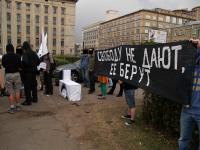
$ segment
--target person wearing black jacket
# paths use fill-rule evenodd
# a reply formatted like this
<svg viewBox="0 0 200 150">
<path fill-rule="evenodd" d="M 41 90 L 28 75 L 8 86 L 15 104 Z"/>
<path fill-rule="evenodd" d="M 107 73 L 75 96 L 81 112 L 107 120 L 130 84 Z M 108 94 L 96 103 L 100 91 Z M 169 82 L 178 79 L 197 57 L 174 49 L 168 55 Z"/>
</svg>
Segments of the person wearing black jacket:
<svg viewBox="0 0 200 150">
<path fill-rule="evenodd" d="M 8 44 L 6 47 L 7 54 L 3 55 L 2 60 L 2 64 L 5 69 L 5 74 L 6 86 L 6 90 L 8 93 L 9 97 L 8 97 L 10 105 L 10 109 L 7 111 L 12 114 L 16 111 L 15 110 L 20 110 L 20 95 L 21 81 L 19 72 L 20 66 L 20 57 L 16 54 L 14 52 L 14 48 L 12 44 Z M 16 108 L 14 105 L 14 101 L 16 101 Z"/>
<path fill-rule="evenodd" d="M 39 58 L 36 53 L 31 48 L 31 47 L 28 42 L 24 42 L 23 44 L 23 48 L 24 52 L 22 56 L 22 67 L 24 74 L 24 84 L 25 94 L 26 100 L 21 104 L 24 105 L 30 105 L 33 103 L 31 102 L 36 102 L 38 101 L 37 92 L 37 82 L 36 78 L 37 70 L 37 66 L 38 66 L 40 62 Z"/>
<path fill-rule="evenodd" d="M 52 55 L 51 56 L 48 52 L 47 54 L 43 56 L 43 60 L 45 64 L 46 62 L 46 69 L 44 69 L 44 80 L 45 90 L 44 94 L 46 94 L 46 96 L 54 95 L 53 94 L 53 89 L 52 78 L 53 70 L 55 69 L 54 64 L 55 63 L 53 58 Z"/>
</svg>

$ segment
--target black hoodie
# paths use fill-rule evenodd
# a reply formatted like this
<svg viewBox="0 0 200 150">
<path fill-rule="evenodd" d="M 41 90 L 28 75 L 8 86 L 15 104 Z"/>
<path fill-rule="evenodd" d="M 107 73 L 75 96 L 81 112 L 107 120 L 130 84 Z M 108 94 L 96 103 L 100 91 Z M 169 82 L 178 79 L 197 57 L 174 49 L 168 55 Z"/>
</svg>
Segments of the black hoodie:
<svg viewBox="0 0 200 150">
<path fill-rule="evenodd" d="M 20 56 L 14 53 L 14 46 L 13 48 L 12 44 L 8 44 L 6 47 L 7 54 L 3 55 L 2 60 L 2 64 L 5 69 L 5 73 L 14 73 L 19 72 L 20 66 Z"/>
</svg>

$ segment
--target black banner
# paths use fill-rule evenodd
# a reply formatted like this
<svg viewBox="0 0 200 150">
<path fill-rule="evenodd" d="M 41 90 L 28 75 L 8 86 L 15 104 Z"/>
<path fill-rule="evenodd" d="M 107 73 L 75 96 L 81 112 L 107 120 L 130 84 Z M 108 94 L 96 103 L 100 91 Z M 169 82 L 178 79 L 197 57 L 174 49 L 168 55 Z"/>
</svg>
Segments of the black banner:
<svg viewBox="0 0 200 150">
<path fill-rule="evenodd" d="M 143 89 L 170 99 L 179 103 L 184 104 L 189 104 L 191 96 L 192 90 L 193 74 L 195 62 L 195 58 L 196 50 L 194 46 L 188 41 L 184 41 L 180 42 L 168 43 L 163 44 L 147 45 L 124 45 L 117 47 L 104 50 L 97 50 L 95 53 L 95 75 L 103 75 L 123 81 L 139 87 Z"/>
</svg>

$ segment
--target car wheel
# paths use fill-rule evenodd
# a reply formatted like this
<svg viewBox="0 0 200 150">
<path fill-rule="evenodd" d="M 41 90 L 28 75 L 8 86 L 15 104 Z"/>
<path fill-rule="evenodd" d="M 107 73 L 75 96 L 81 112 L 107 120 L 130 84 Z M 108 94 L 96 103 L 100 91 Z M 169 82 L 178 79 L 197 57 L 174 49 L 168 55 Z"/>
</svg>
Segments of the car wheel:
<svg viewBox="0 0 200 150">
<path fill-rule="evenodd" d="M 65 87 L 63 89 L 62 87 L 61 94 L 64 98 L 67 98 L 67 91 Z"/>
<path fill-rule="evenodd" d="M 71 75 L 71 79 L 76 82 L 80 81 L 79 80 L 79 76 L 77 72 L 72 72 Z"/>
</svg>

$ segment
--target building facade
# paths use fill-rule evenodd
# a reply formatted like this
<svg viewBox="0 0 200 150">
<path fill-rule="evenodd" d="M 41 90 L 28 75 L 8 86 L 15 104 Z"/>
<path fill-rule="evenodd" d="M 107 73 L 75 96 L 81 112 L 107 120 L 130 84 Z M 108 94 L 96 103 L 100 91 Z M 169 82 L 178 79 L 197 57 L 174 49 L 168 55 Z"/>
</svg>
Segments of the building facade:
<svg viewBox="0 0 200 150">
<path fill-rule="evenodd" d="M 195 15 L 196 19 L 196 20 L 200 20 L 200 6 L 193 8 L 192 11 L 192 15 Z"/>
<path fill-rule="evenodd" d="M 48 40 L 47 47 L 48 45 L 48 50 L 54 54 L 74 54 L 75 34 L 75 7 L 77 0 L 17 0 L 1 0 L 0 3 L 0 53 L 5 53 L 5 48 L 7 43 L 12 43 L 16 47 L 22 45 L 24 41 L 28 41 L 32 45 L 34 50 L 38 50 L 41 42 L 41 34 L 43 29 L 48 36 Z"/>
<path fill-rule="evenodd" d="M 99 31 L 99 45 L 98 49 L 103 49 L 117 46 L 121 45 L 132 44 L 139 44 L 143 42 L 148 41 L 148 36 L 149 32 L 151 29 L 162 30 L 166 30 L 166 28 L 171 28 L 177 25 L 181 25 L 188 22 L 195 20 L 196 20 L 196 16 L 187 13 L 179 12 L 175 12 L 163 9 L 158 8 L 151 10 L 143 9 L 123 16 L 104 22 L 100 24 Z"/>
<path fill-rule="evenodd" d="M 98 22 L 96 23 L 95 23 L 83 28 L 82 32 L 83 48 L 89 48 L 87 49 L 92 48 L 97 49 L 99 46 L 99 31 L 100 23 L 102 22 Z"/>
<path fill-rule="evenodd" d="M 196 21 L 195 21 L 187 23 L 183 25 L 176 26 L 168 30 L 168 35 L 167 40 L 168 42 L 172 42 L 184 40 L 187 40 L 191 38 L 200 38 L 200 20 Z"/>
</svg>

